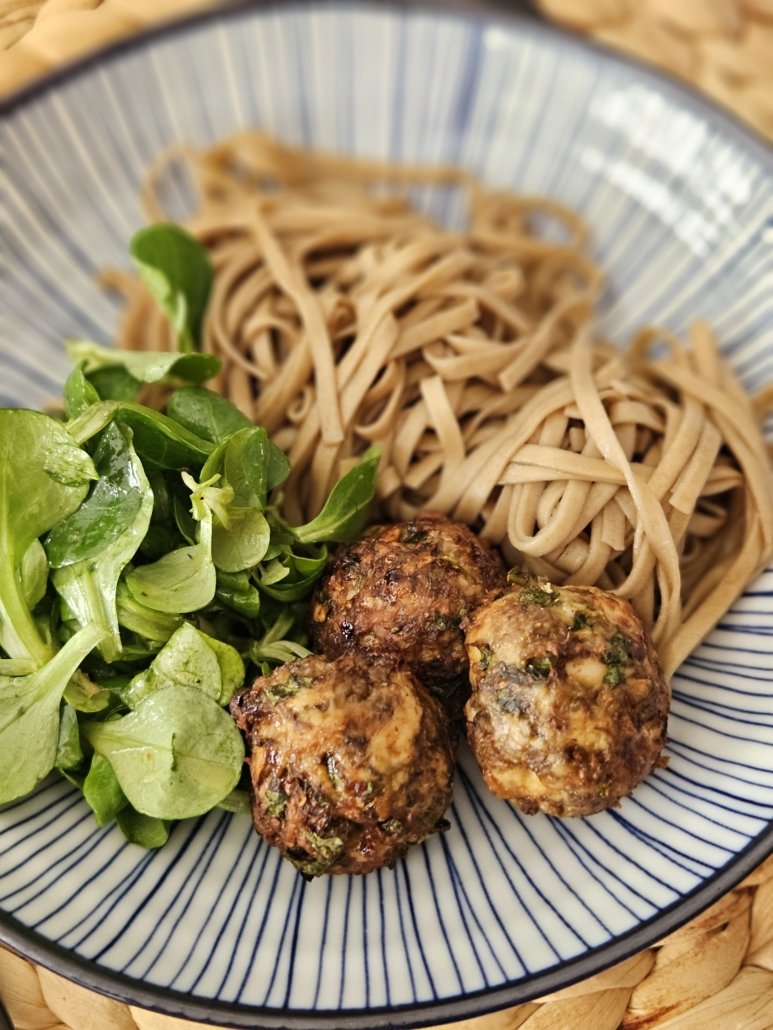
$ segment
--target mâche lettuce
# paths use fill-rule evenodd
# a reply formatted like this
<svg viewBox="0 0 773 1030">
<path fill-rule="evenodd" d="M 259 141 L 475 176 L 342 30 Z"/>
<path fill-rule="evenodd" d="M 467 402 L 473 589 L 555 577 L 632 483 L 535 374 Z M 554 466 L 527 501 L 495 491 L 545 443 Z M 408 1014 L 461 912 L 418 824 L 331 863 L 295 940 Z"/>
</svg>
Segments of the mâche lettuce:
<svg viewBox="0 0 773 1030">
<path fill-rule="evenodd" d="M 291 526 L 282 515 L 281 487 L 291 469 L 287 458 L 266 433 L 222 397 L 200 385 L 220 367 L 216 358 L 195 352 L 209 279 L 199 243 L 171 227 L 146 229 L 133 243 L 133 254 L 158 303 L 174 323 L 184 353 L 122 352 L 83 340 L 69 345 L 75 366 L 65 385 L 62 418 L 21 410 L 0 410 L 0 804 L 22 796 L 55 771 L 81 790 L 101 826 L 115 821 L 129 840 L 149 848 L 163 845 L 175 821 L 218 808 L 245 812 L 247 794 L 240 787 L 245 745 L 225 706 L 248 676 L 305 653 L 307 599 L 328 561 L 328 544 L 350 538 L 361 528 L 374 492 L 379 453 L 373 448 L 336 485 L 319 515 L 304 526 Z M 164 387 L 163 411 L 137 400 L 144 383 Z"/>
</svg>

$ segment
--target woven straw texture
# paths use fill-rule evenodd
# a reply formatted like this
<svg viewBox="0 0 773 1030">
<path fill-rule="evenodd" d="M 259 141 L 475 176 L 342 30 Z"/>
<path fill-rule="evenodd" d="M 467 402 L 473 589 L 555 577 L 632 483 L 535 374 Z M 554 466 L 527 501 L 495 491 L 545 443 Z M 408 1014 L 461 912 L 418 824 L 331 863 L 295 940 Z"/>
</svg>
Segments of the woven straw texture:
<svg viewBox="0 0 773 1030">
<path fill-rule="evenodd" d="M 557 22 L 606 44 L 637 56 L 691 82 L 712 98 L 734 111 L 767 138 L 773 139 L 773 0 L 538 0 L 543 13 Z"/>
<path fill-rule="evenodd" d="M 453 1025 L 456 1030 L 726 1030 L 773 1030 L 773 857 L 706 912 L 658 944 L 596 976 L 535 1002 Z M 543 14 L 559 23 L 654 63 L 691 82 L 734 111 L 765 136 L 773 139 L 773 0 L 539 0 Z M 54 67 L 149 24 L 207 4 L 203 0 L 0 0 L 0 93 L 7 93 Z M 203 1025 L 163 1016 L 100 997 L 6 951 L 0 950 L 0 997 L 16 1030 L 188 1030 Z"/>
</svg>

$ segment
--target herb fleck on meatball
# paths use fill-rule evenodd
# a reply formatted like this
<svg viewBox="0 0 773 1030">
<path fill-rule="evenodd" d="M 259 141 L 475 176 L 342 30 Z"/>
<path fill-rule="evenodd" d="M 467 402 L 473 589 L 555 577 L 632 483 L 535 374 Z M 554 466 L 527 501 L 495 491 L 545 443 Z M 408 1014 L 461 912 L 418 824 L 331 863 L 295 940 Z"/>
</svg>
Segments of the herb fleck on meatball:
<svg viewBox="0 0 773 1030">
<path fill-rule="evenodd" d="M 255 827 L 268 843 L 277 847 L 308 878 L 325 873 L 365 873 L 394 863 L 409 847 L 448 825 L 443 817 L 451 801 L 455 758 L 440 704 L 406 669 L 348 654 L 334 660 L 314 656 L 284 664 L 237 695 L 231 703 L 231 713 L 245 736 L 252 791 L 252 810 Z"/>
<path fill-rule="evenodd" d="M 468 666 L 461 624 L 481 602 L 506 587 L 506 570 L 497 552 L 467 527 L 434 512 L 420 514 L 409 522 L 377 526 L 337 553 L 315 593 L 312 606 L 312 633 L 316 650 L 331 657 L 351 652 L 405 663 L 422 683 L 441 699 L 452 716 L 459 716 L 469 691 Z"/>
<path fill-rule="evenodd" d="M 663 760 L 670 692 L 648 633 L 627 601 L 594 586 L 554 586 L 546 580 L 529 580 L 476 612 L 465 626 L 473 692 L 465 708 L 469 741 L 491 791 L 512 801 L 527 814 L 542 811 L 559 816 L 586 816 L 615 805 Z"/>
</svg>

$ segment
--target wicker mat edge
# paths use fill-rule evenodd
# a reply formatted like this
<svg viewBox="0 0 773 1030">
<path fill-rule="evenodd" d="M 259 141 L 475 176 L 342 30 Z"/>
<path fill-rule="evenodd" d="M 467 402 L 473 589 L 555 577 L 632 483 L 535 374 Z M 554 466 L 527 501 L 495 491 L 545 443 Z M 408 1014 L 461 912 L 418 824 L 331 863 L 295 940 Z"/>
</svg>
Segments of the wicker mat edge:
<svg viewBox="0 0 773 1030">
<path fill-rule="evenodd" d="M 773 1030 L 773 856 L 745 881 L 693 921 L 657 945 L 557 994 L 491 1015 L 454 1024 L 456 1030 L 668 1030 Z M 683 0 L 677 4 L 668 0 L 541 0 L 540 7 L 554 20 L 675 72 L 742 116 L 762 134 L 773 137 L 773 0 Z M 56 66 L 147 25 L 207 5 L 204 0 L 7 0 L 0 2 L 0 93 L 8 92 Z M 0 948 L 0 995 L 16 1030 L 186 1030 L 200 1025 L 127 1006 L 97 995 Z"/>
</svg>

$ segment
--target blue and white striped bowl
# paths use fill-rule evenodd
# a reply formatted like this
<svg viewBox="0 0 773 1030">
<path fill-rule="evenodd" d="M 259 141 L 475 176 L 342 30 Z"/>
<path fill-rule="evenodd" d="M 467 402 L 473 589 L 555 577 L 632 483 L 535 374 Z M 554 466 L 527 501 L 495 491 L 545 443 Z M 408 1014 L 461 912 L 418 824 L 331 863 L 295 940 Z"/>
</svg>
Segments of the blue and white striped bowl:
<svg viewBox="0 0 773 1030">
<path fill-rule="evenodd" d="M 592 226 L 594 252 L 610 273 L 603 329 L 622 340 L 640 323 L 654 319 L 679 332 L 697 315 L 710 318 L 735 368 L 749 389 L 773 379 L 773 179 L 770 153 L 729 119 L 676 84 L 534 24 L 496 15 L 425 11 L 402 4 L 269 5 L 212 14 L 113 49 L 10 101 L 0 139 L 5 158 L 8 271 L 3 281 L 0 404 L 40 405 L 59 390 L 66 368 L 61 340 L 75 334 L 110 340 L 116 311 L 94 282 L 97 268 L 126 262 L 127 239 L 142 222 L 136 195 L 144 167 L 173 139 L 203 144 L 242 127 L 261 126 L 288 140 L 399 160 L 460 162 L 493 183 L 552 195 L 578 209 Z M 616 811 L 573 822 L 524 816 L 487 793 L 471 760 L 463 760 L 447 834 L 433 838 L 390 872 L 305 883 L 256 837 L 247 819 L 214 815 L 180 826 L 164 849 L 149 854 L 126 844 L 117 830 L 97 829 L 83 802 L 63 783 L 54 783 L 0 813 L 0 936 L 13 947 L 81 983 L 160 1011 L 237 1026 L 292 1027 L 413 1026 L 476 1014 L 545 993 L 641 949 L 712 902 L 764 858 L 773 843 L 773 570 L 766 572 L 675 676 L 668 762 Z"/>
</svg>

